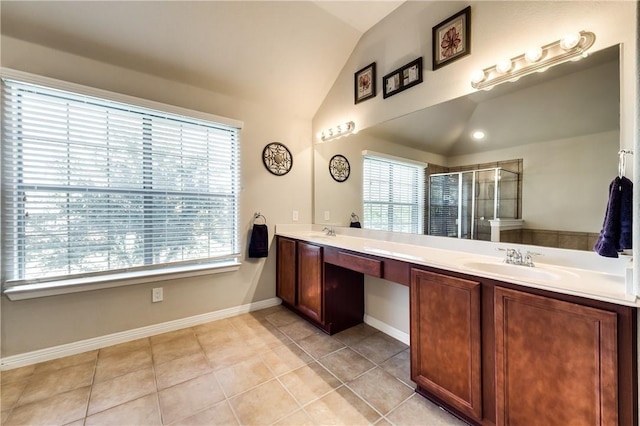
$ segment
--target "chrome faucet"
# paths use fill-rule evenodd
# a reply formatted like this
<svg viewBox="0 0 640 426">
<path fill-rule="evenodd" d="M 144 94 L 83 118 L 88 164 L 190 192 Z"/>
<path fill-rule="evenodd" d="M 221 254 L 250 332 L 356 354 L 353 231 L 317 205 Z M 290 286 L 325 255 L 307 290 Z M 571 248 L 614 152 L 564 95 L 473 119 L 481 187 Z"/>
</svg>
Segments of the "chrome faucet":
<svg viewBox="0 0 640 426">
<path fill-rule="evenodd" d="M 522 255 L 519 249 L 506 249 L 506 257 L 504 261 L 506 264 L 521 265 L 522 263 Z"/>
<path fill-rule="evenodd" d="M 539 253 L 527 251 L 525 255 L 523 256 L 519 249 L 513 249 L 510 248 L 506 249 L 497 249 L 501 251 L 506 251 L 506 256 L 504 260 L 504 263 L 513 265 L 517 265 L 531 267 L 535 267 L 533 260 L 533 256 L 542 255 Z"/>
<path fill-rule="evenodd" d="M 334 229 L 330 227 L 324 227 L 323 230 L 327 236 L 336 236 L 336 233 Z"/>
</svg>

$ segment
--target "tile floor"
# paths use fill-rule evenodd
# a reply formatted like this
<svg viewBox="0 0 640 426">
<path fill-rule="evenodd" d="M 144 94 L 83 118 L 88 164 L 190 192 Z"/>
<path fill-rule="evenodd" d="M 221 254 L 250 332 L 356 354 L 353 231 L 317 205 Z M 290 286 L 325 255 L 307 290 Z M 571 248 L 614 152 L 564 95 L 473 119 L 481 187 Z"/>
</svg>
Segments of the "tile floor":
<svg viewBox="0 0 640 426">
<path fill-rule="evenodd" d="M 234 317 L 22 368 L 1 372 L 1 420 L 3 425 L 316 425 L 334 424 L 355 425 L 465 425 L 415 393 L 409 374 L 409 351 L 407 346 L 364 324 L 329 337 L 286 309 L 279 306 Z"/>
</svg>

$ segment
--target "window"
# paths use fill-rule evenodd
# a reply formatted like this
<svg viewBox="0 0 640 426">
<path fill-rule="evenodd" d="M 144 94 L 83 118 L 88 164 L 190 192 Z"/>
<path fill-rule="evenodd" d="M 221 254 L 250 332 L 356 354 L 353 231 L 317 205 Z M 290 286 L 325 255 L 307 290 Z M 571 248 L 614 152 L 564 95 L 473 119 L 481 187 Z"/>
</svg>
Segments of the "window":
<svg viewBox="0 0 640 426">
<path fill-rule="evenodd" d="M 191 117 L 3 78 L 2 149 L 2 239 L 4 280 L 17 284 L 209 262 L 232 259 L 238 254 L 239 128 L 215 123 L 204 119 Z"/>
<path fill-rule="evenodd" d="M 422 233 L 423 229 L 424 207 L 424 174 L 425 164 L 384 155 L 365 152 L 363 170 L 363 186 L 364 228 L 372 229 L 412 233 Z"/>
</svg>

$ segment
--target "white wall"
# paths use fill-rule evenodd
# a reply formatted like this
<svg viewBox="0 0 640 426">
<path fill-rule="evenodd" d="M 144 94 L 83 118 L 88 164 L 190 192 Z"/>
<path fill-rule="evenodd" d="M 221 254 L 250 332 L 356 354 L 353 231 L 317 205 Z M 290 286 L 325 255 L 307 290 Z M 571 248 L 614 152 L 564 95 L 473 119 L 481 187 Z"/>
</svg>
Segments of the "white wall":
<svg viewBox="0 0 640 426">
<path fill-rule="evenodd" d="M 7 37 L 1 37 L 2 66 L 80 84 L 240 120 L 245 123 L 241 135 L 241 178 L 242 186 L 240 219 L 243 250 L 246 254 L 246 239 L 254 212 L 259 211 L 267 218 L 272 238 L 275 223 L 291 223 L 292 210 L 298 210 L 301 223 L 311 223 L 311 121 L 279 111 L 277 106 L 253 104 L 209 91 L 94 61 Z M 205 276 L 12 302 L 5 297 L 1 299 L 2 356 L 9 356 L 52 346 L 228 308 L 275 297 L 275 248 L 272 245 L 268 259 L 241 259 L 243 263 L 239 271 Z M 261 156 L 263 147 L 270 141 L 280 141 L 289 147 L 294 157 L 293 170 L 280 178 L 271 174 L 263 166 Z M 164 302 L 151 304 L 151 287 L 164 286 Z"/>
<path fill-rule="evenodd" d="M 636 166 L 640 150 L 637 113 L 638 99 L 638 51 L 637 2 L 629 1 L 592 2 L 588 1 L 561 2 L 539 1 L 442 1 L 438 2 L 406 2 L 387 18 L 367 32 L 361 39 L 314 118 L 313 123 L 313 134 L 352 119 L 358 129 L 364 129 L 393 118 L 471 93 L 470 76 L 474 70 L 486 68 L 503 58 L 510 58 L 521 54 L 531 46 L 541 46 L 561 38 L 564 34 L 585 30 L 594 32 L 597 38 L 591 50 L 595 51 L 621 43 L 621 116 L 620 147 L 634 149 Z M 471 4 L 471 54 L 436 71 L 431 71 L 431 30 L 434 25 Z M 387 99 L 383 99 L 381 91 L 381 77 L 420 56 L 424 57 L 424 82 Z M 377 66 L 378 94 L 375 98 L 353 105 L 353 73 L 375 60 Z M 377 318 L 388 318 L 399 327 L 404 323 L 404 313 L 408 311 L 408 298 L 398 295 L 386 307 L 367 307 L 367 314 Z M 640 243 L 636 243 L 634 254 L 636 270 L 640 264 Z M 638 167 L 634 167 L 635 196 L 638 196 Z M 640 242 L 640 226 L 634 223 L 634 240 Z M 351 137 L 338 140 L 347 146 Z M 315 166 L 322 168 L 327 166 L 315 160 Z M 634 217 L 640 217 L 636 203 Z M 395 314 L 385 311 L 393 305 Z M 636 277 L 635 282 L 638 288 L 640 279 Z"/>
</svg>

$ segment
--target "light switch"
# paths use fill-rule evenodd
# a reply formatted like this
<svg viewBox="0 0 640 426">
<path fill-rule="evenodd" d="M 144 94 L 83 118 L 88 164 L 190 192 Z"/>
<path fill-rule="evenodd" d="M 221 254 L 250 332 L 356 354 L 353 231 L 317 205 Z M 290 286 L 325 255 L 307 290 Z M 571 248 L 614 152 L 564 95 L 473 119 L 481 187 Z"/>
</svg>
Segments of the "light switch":
<svg viewBox="0 0 640 426">
<path fill-rule="evenodd" d="M 330 211 L 324 211 L 324 219 L 325 221 L 329 221 L 330 219 Z"/>
</svg>

